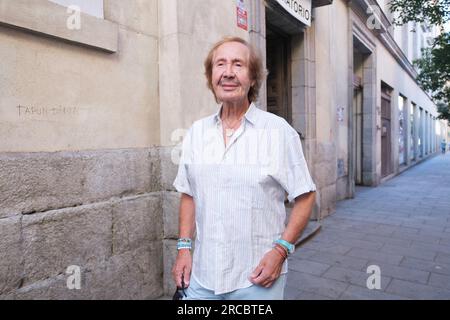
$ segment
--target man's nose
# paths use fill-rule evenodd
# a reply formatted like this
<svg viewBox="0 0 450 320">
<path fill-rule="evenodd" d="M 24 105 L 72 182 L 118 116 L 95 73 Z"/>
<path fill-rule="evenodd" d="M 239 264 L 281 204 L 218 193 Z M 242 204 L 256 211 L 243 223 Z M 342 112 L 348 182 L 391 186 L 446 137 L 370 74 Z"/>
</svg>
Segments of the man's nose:
<svg viewBox="0 0 450 320">
<path fill-rule="evenodd" d="M 226 66 L 225 70 L 224 71 L 224 77 L 229 78 L 233 78 L 235 75 L 232 64 L 230 63 L 229 62 Z"/>
</svg>

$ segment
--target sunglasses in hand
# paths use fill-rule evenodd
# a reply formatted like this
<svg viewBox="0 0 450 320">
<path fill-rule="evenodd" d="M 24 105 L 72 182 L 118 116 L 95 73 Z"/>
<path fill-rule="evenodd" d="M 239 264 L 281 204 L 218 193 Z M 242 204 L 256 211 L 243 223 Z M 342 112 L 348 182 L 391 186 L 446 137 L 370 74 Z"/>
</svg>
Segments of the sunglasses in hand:
<svg viewBox="0 0 450 320">
<path fill-rule="evenodd" d="M 185 288 L 184 275 L 183 273 L 181 283 L 182 287 L 180 289 L 178 286 L 173 296 L 172 300 L 183 300 L 183 297 L 187 297 L 186 293 L 185 292 L 186 286 Z"/>
</svg>

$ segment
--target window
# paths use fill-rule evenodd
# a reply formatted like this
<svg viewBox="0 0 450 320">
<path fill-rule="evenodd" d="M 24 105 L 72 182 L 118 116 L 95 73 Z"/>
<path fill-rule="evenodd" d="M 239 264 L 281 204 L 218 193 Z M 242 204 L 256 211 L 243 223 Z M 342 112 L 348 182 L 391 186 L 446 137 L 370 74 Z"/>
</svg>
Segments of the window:
<svg viewBox="0 0 450 320">
<path fill-rule="evenodd" d="M 48 0 L 50 1 L 63 6 L 68 7 L 74 5 L 72 6 L 77 6 L 80 8 L 81 12 L 103 19 L 104 18 L 103 7 L 103 0 Z"/>
<path fill-rule="evenodd" d="M 416 154 L 415 156 L 416 151 L 415 147 L 416 137 L 416 120 L 415 122 L 416 105 L 413 103 L 411 103 L 410 108 L 410 160 L 415 160 L 416 158 Z"/>
<path fill-rule="evenodd" d="M 405 123 L 407 118 L 405 117 L 406 100 L 403 96 L 399 95 L 398 99 L 399 117 L 398 137 L 399 145 L 399 164 L 401 165 L 406 164 L 406 123 Z"/>
<path fill-rule="evenodd" d="M 418 118 L 418 130 L 419 130 L 417 138 L 417 151 L 418 157 L 422 158 L 423 156 L 423 131 L 424 133 L 423 126 L 423 109 L 419 107 Z"/>
</svg>

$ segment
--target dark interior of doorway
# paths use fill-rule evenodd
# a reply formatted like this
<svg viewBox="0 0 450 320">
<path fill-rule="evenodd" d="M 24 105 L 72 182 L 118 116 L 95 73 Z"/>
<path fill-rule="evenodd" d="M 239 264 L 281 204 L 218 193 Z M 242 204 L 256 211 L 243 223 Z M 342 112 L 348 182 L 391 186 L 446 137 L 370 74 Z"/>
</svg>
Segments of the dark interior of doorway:
<svg viewBox="0 0 450 320">
<path fill-rule="evenodd" d="M 391 154 L 392 147 L 391 126 L 391 101 L 392 89 L 386 84 L 382 83 L 381 88 L 381 119 L 382 123 L 381 142 L 381 172 L 382 178 L 387 176 L 393 173 Z"/>
<path fill-rule="evenodd" d="M 290 64 L 290 36 L 273 25 L 267 24 L 266 33 L 266 43 L 267 69 L 269 73 L 267 79 L 267 111 L 275 114 L 285 119 L 288 123 L 292 123 L 291 107 L 291 98 L 290 93 L 291 89 Z"/>
</svg>

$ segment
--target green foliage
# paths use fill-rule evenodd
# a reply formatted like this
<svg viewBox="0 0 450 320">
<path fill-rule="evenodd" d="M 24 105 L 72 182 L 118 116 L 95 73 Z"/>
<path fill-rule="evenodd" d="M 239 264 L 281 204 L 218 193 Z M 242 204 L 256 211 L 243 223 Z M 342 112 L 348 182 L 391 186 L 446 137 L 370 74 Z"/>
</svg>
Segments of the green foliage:
<svg viewBox="0 0 450 320">
<path fill-rule="evenodd" d="M 450 33 L 447 32 L 442 34 L 435 39 L 435 44 L 431 47 L 422 50 L 423 55 L 421 59 L 415 61 L 415 65 L 417 65 L 420 71 L 418 78 L 418 80 L 425 90 L 434 92 L 433 97 L 439 101 L 450 101 L 450 89 L 449 85 L 450 77 Z"/>
<path fill-rule="evenodd" d="M 440 114 L 438 118 L 444 120 L 450 120 L 450 108 L 448 104 L 447 105 L 442 103 L 441 103 L 439 104 L 438 105 L 438 111 Z M 450 123 L 449 121 L 449 125 L 450 127 Z"/>
<path fill-rule="evenodd" d="M 450 121 L 450 33 L 445 31 L 443 26 L 450 21 L 450 0 L 391 0 L 390 5 L 391 11 L 395 12 L 399 15 L 394 21 L 395 24 L 400 25 L 410 22 L 417 22 L 437 25 L 441 28 L 441 33 L 434 41 L 433 45 L 429 48 L 423 49 L 423 55 L 421 59 L 414 61 L 420 72 L 417 80 L 426 91 L 431 91 L 434 99 L 438 107 L 441 119 L 446 119 Z"/>
<path fill-rule="evenodd" d="M 400 16 L 393 22 L 398 25 L 402 25 L 410 21 L 417 22 L 427 22 L 434 25 L 442 26 L 450 19 L 450 0 L 393 0 L 389 2 L 391 12 L 397 12 Z"/>
</svg>

